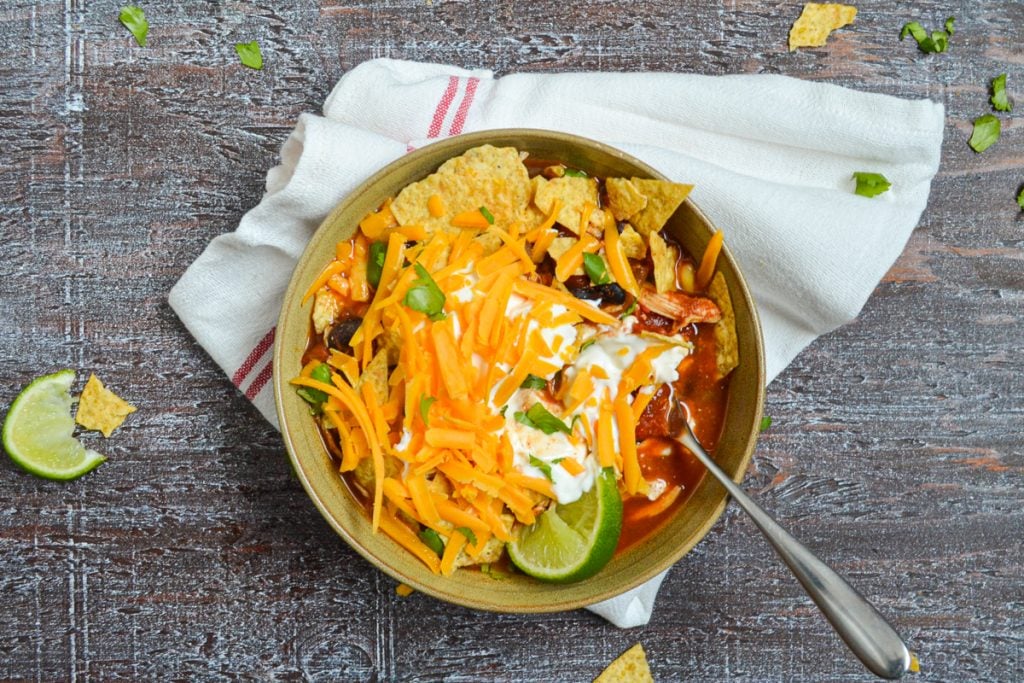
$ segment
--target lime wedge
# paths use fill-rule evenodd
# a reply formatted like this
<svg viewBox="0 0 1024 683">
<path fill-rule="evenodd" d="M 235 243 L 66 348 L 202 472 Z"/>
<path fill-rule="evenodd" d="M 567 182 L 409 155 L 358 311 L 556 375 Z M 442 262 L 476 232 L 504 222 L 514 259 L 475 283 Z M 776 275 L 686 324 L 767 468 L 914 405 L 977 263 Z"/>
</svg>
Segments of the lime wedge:
<svg viewBox="0 0 1024 683">
<path fill-rule="evenodd" d="M 576 582 L 591 577 L 603 568 L 612 557 L 621 532 L 623 509 L 613 470 L 606 467 L 597 478 L 594 486 L 577 501 L 566 505 L 556 505 L 544 512 L 533 525 L 523 528 L 508 546 L 511 561 L 523 572 L 540 580 L 558 583 Z"/>
<path fill-rule="evenodd" d="M 105 461 L 105 457 L 97 452 L 86 448 L 73 437 L 74 420 L 70 413 L 73 401 L 69 391 L 75 377 L 74 370 L 65 370 L 36 379 L 21 392 L 11 405 L 3 425 L 2 437 L 3 447 L 14 462 L 32 474 L 51 480 L 70 480 L 83 475 Z"/>
</svg>

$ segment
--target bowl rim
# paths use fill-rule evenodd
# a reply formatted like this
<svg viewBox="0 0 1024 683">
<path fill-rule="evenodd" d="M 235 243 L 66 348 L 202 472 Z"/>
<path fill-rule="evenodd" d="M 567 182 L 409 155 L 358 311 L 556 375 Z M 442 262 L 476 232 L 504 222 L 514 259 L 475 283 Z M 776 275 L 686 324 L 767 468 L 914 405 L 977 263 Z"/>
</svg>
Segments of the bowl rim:
<svg viewBox="0 0 1024 683">
<path fill-rule="evenodd" d="M 310 499 L 331 528 L 354 550 L 375 568 L 418 591 L 442 601 L 478 610 L 506 613 L 550 613 L 589 606 L 621 595 L 640 586 L 673 566 L 703 540 L 721 517 L 730 499 L 723 486 L 708 474 L 704 479 L 711 486 L 718 487 L 723 495 L 693 532 L 687 542 L 680 545 L 667 561 L 644 572 L 639 572 L 628 581 L 581 599 L 560 600 L 552 593 L 545 594 L 546 602 L 514 606 L 492 603 L 475 595 L 441 591 L 393 567 L 366 548 L 335 516 L 316 490 L 297 453 L 284 407 L 284 392 L 291 386 L 278 370 L 284 362 L 284 335 L 279 332 L 275 337 L 273 357 L 273 392 L 280 431 L 292 468 Z M 279 330 L 283 328 L 291 301 L 304 290 L 297 278 L 299 266 L 307 257 L 318 236 L 363 193 L 391 174 L 398 165 L 415 165 L 418 158 L 448 150 L 447 159 L 475 146 L 494 143 L 500 138 L 533 139 L 591 148 L 624 160 L 652 179 L 672 180 L 645 162 L 617 148 L 592 139 L 564 132 L 532 128 L 501 128 L 483 130 L 442 139 L 414 150 L 386 164 L 345 195 L 324 218 L 310 237 L 296 263 L 283 299 L 277 323 Z M 720 256 L 727 260 L 735 276 L 733 296 L 739 295 L 746 301 L 754 333 L 752 341 L 757 357 L 757 388 L 752 414 L 763 415 L 765 395 L 765 362 L 763 334 L 756 305 L 742 272 L 727 245 L 723 244 Z M 741 484 L 752 459 L 760 429 L 756 419 L 742 442 L 746 445 L 732 480 Z M 714 232 L 720 229 L 688 196 L 683 202 L 697 219 Z"/>
</svg>

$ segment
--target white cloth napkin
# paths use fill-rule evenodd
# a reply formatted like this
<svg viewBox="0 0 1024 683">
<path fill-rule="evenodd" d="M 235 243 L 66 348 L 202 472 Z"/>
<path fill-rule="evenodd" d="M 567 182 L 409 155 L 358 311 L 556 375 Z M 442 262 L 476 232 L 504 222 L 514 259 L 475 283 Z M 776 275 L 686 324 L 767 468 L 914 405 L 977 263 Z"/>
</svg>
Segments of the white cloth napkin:
<svg viewBox="0 0 1024 683">
<path fill-rule="evenodd" d="M 304 113 L 282 148 L 280 165 L 268 170 L 264 199 L 243 217 L 237 231 L 216 237 L 170 292 L 170 303 L 196 339 L 269 422 L 277 424 L 269 382 L 275 324 L 293 267 L 317 225 L 348 192 L 383 165 L 435 139 L 483 129 L 521 126 L 565 131 L 602 141 L 639 157 L 674 180 L 696 184 L 691 197 L 721 229 L 753 292 L 763 327 L 769 382 L 813 339 L 855 318 L 874 287 L 899 255 L 926 205 L 931 179 L 937 171 L 944 124 L 943 105 L 926 100 L 910 101 L 773 75 L 704 76 L 666 73 L 517 74 L 497 79 L 487 70 L 470 71 L 444 65 L 380 59 L 361 64 L 341 78 L 324 105 L 323 117 Z M 639 588 L 589 608 L 620 627 L 639 626 L 648 622 L 664 573 Z M 893 182 L 889 192 L 871 199 L 854 195 L 853 171 L 879 172 Z"/>
</svg>

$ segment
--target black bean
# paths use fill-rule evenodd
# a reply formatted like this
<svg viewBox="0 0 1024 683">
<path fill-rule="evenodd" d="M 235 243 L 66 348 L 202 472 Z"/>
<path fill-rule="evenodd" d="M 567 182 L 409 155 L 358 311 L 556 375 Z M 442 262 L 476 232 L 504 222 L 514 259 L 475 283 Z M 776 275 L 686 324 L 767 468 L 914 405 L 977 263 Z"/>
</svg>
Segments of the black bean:
<svg viewBox="0 0 1024 683">
<path fill-rule="evenodd" d="M 362 323 L 362 318 L 356 317 L 341 321 L 334 326 L 330 331 L 327 338 L 328 347 L 345 352 L 350 346 L 351 338 Z"/>
<path fill-rule="evenodd" d="M 588 300 L 601 300 L 603 304 L 616 305 L 620 305 L 624 303 L 626 299 L 626 291 L 616 283 L 600 285 L 587 287 L 573 288 L 568 289 L 576 298 Z"/>
</svg>

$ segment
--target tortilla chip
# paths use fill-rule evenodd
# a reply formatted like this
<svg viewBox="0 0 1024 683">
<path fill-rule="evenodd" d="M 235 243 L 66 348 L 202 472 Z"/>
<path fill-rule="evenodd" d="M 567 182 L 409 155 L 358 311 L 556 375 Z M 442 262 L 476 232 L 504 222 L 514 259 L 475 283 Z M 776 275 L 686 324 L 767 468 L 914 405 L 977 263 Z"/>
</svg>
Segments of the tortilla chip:
<svg viewBox="0 0 1024 683">
<path fill-rule="evenodd" d="M 637 643 L 617 658 L 595 679 L 593 683 L 653 683 L 653 678 L 648 665 L 645 652 L 641 644 Z"/>
<path fill-rule="evenodd" d="M 323 334 L 326 329 L 332 326 L 336 318 L 340 313 L 342 309 L 341 303 L 329 288 L 323 286 L 315 295 L 312 316 L 315 331 L 318 335 Z"/>
<path fill-rule="evenodd" d="M 534 191 L 533 202 L 546 215 L 550 214 L 556 199 L 561 200 L 562 206 L 556 218 L 557 222 L 579 235 L 581 215 L 585 203 L 597 208 L 598 202 L 597 182 L 594 178 L 566 176 L 549 180 L 537 176 L 533 179 Z"/>
<path fill-rule="evenodd" d="M 648 199 L 646 207 L 629 219 L 640 234 L 645 236 L 661 230 L 693 188 L 693 185 L 675 183 L 667 181 L 633 178 L 632 182 Z"/>
<path fill-rule="evenodd" d="M 547 219 L 547 215 L 531 203 L 530 203 L 524 211 L 521 217 L 521 226 L 520 233 L 526 233 L 544 223 Z M 531 198 L 532 196 L 532 188 L 531 190 Z"/>
<path fill-rule="evenodd" d="M 387 328 L 382 332 L 383 345 L 381 348 L 386 351 L 387 361 L 388 366 L 394 366 L 399 363 L 401 347 L 404 342 L 403 335 L 399 329 Z"/>
<path fill-rule="evenodd" d="M 552 259 L 556 260 L 569 250 L 569 249 L 580 240 L 572 237 L 565 236 L 561 237 L 558 237 L 553 240 L 547 251 L 548 255 L 550 255 Z"/>
<path fill-rule="evenodd" d="M 642 330 L 639 334 L 641 338 L 686 348 L 692 351 L 694 348 L 694 344 L 679 335 L 666 335 L 646 330 Z"/>
<path fill-rule="evenodd" d="M 624 255 L 628 258 L 635 259 L 641 259 L 647 254 L 647 244 L 641 235 L 629 224 L 625 224 L 625 227 L 619 235 L 619 243 Z"/>
<path fill-rule="evenodd" d="M 616 220 L 625 220 L 647 207 L 648 200 L 647 196 L 641 193 L 635 184 L 626 178 L 608 178 L 605 183 L 609 207 Z"/>
<path fill-rule="evenodd" d="M 137 409 L 105 387 L 102 383 L 94 374 L 91 373 L 79 399 L 75 421 L 85 429 L 99 431 L 107 438 L 122 424 L 126 417 Z"/>
<path fill-rule="evenodd" d="M 652 232 L 649 237 L 656 289 L 660 293 L 674 291 L 676 287 L 676 263 L 678 254 L 675 247 L 668 245 L 658 232 Z"/>
<path fill-rule="evenodd" d="M 498 231 L 492 227 L 487 230 L 476 235 L 473 239 L 483 247 L 483 251 L 482 256 L 487 256 L 492 254 L 502 247 L 503 242 L 499 235 Z"/>
<path fill-rule="evenodd" d="M 450 223 L 452 216 L 485 206 L 495 218 L 496 225 L 506 226 L 521 219 L 528 206 L 530 198 L 530 178 L 517 150 L 511 147 L 497 148 L 489 144 L 468 150 L 460 156 L 447 160 L 435 173 L 420 181 L 407 186 L 400 192 L 391 205 L 391 210 L 401 225 L 422 224 L 429 235 L 439 231 L 457 231 Z M 428 201 L 433 194 L 441 196 L 445 205 L 445 214 L 437 217 L 431 215 L 428 209 Z"/>
<path fill-rule="evenodd" d="M 825 45 L 828 37 L 832 31 L 852 23 L 857 13 L 856 7 L 842 4 L 832 4 L 806 3 L 800 16 L 793 25 L 789 34 L 789 50 L 794 52 L 797 48 L 806 47 L 820 47 Z"/>
<path fill-rule="evenodd" d="M 721 320 L 715 324 L 714 331 L 716 346 L 716 362 L 719 378 L 725 377 L 739 364 L 738 343 L 735 315 L 727 285 L 721 272 L 716 272 L 708 288 L 708 295 L 714 301 L 721 311 Z"/>
<path fill-rule="evenodd" d="M 381 348 L 364 368 L 354 388 L 359 393 L 363 385 L 369 383 L 372 387 L 379 404 L 386 402 L 389 396 L 388 371 L 388 352 L 387 348 Z"/>
</svg>

